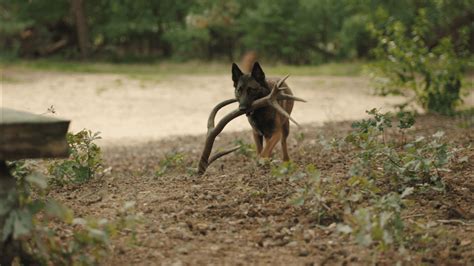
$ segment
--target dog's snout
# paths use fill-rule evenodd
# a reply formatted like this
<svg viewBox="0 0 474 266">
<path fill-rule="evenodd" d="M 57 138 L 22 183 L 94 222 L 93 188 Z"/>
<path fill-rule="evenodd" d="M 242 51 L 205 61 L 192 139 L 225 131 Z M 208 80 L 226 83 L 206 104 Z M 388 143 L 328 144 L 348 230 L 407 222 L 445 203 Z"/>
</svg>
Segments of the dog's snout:
<svg viewBox="0 0 474 266">
<path fill-rule="evenodd" d="M 241 104 L 240 106 L 239 104 L 239 109 L 240 111 L 244 111 L 248 109 L 248 106 L 246 105 Z"/>
</svg>

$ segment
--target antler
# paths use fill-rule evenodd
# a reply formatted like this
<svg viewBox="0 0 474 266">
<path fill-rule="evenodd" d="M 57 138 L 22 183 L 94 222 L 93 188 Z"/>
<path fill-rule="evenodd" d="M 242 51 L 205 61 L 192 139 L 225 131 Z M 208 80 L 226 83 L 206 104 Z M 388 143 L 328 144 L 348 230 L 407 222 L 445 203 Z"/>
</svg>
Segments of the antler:
<svg viewBox="0 0 474 266">
<path fill-rule="evenodd" d="M 302 99 L 282 92 L 289 87 L 280 87 L 289 76 L 288 75 L 281 79 L 274 85 L 270 94 L 253 102 L 249 109 L 245 110 L 245 111 L 237 109 L 224 116 L 215 126 L 215 117 L 217 113 L 221 108 L 237 101 L 236 99 L 228 99 L 216 105 L 211 112 L 209 116 L 207 126 L 208 128 L 207 135 L 203 151 L 201 155 L 198 167 L 198 174 L 202 175 L 210 164 L 219 158 L 234 151 L 238 150 L 240 146 L 238 146 L 216 153 L 210 157 L 211 152 L 214 144 L 215 139 L 222 131 L 227 124 L 234 119 L 248 112 L 267 106 L 272 106 L 278 112 L 289 119 L 298 126 L 301 126 L 278 104 L 278 100 L 291 100 L 305 102 L 307 102 Z"/>
</svg>

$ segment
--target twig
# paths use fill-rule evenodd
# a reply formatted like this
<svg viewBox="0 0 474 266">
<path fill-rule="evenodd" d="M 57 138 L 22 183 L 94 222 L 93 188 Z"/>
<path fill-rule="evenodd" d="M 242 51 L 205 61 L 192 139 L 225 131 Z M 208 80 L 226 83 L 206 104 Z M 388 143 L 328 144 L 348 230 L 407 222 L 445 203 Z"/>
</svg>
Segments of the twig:
<svg viewBox="0 0 474 266">
<path fill-rule="evenodd" d="M 401 218 L 404 219 L 418 217 L 426 216 L 426 214 L 413 214 L 411 215 L 402 216 Z"/>
<path fill-rule="evenodd" d="M 388 155 L 387 156 L 387 157 L 391 163 L 400 168 L 402 168 L 402 166 L 396 162 Z"/>
<path fill-rule="evenodd" d="M 437 220 L 437 222 L 447 224 L 460 224 L 466 226 L 474 226 L 474 223 L 467 223 L 461 220 L 457 219 L 446 220 L 442 219 L 443 220 Z"/>
</svg>

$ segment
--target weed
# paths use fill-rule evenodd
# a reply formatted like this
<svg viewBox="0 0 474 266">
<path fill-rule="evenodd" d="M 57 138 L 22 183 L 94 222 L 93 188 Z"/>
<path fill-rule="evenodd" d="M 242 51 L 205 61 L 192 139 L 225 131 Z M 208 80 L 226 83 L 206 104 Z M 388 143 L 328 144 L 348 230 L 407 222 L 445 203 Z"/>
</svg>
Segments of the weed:
<svg viewBox="0 0 474 266">
<path fill-rule="evenodd" d="M 255 151 L 254 147 L 250 144 L 247 143 L 241 139 L 238 139 L 234 141 L 235 146 L 236 145 L 240 147 L 239 148 L 237 151 L 237 153 L 249 158 L 251 158 L 255 157 Z"/>
<path fill-rule="evenodd" d="M 34 172 L 32 165 L 27 161 L 18 161 L 10 164 L 11 172 L 17 180 L 16 189 L 11 190 L 5 200 L 0 201 L 0 215 L 6 218 L 1 231 L 2 242 L 11 237 L 13 241 L 17 241 L 21 250 L 17 250 L 16 254 L 21 263 L 28 263 L 46 265 L 96 265 L 108 253 L 110 238 L 129 228 L 133 232 L 134 225 L 141 219 L 133 213 L 133 203 L 128 203 L 116 214 L 117 220 L 109 221 L 105 219 L 91 219 L 75 218 L 72 211 L 58 202 L 46 196 L 47 183 L 47 177 Z"/>
<path fill-rule="evenodd" d="M 344 233 L 352 235 L 357 243 L 364 246 L 369 246 L 374 245 L 383 251 L 390 249 L 394 245 L 403 245 L 405 236 L 403 235 L 405 226 L 401 217 L 401 210 L 403 205 L 402 198 L 408 195 L 411 189 L 407 189 L 406 192 L 401 195 L 395 192 L 389 193 L 380 197 L 374 197 L 371 201 L 371 205 L 364 207 L 360 207 L 353 212 L 345 215 L 344 223 L 338 225 L 338 231 Z"/>
<path fill-rule="evenodd" d="M 160 161 L 158 166 L 155 172 L 155 177 L 160 177 L 164 175 L 168 170 L 177 168 L 182 166 L 184 162 L 185 157 L 183 153 L 172 153 L 165 155 L 165 158 Z"/>
<path fill-rule="evenodd" d="M 334 222 L 339 222 L 343 220 L 345 213 L 351 213 L 353 208 L 365 200 L 380 192 L 380 190 L 375 186 L 373 181 L 364 177 L 354 176 L 348 179 L 337 180 L 329 176 L 321 176 L 321 172 L 313 165 L 308 165 L 304 172 L 294 174 L 295 180 L 299 179 L 303 179 L 304 183 L 303 187 L 299 188 L 291 203 L 297 206 L 307 206 L 311 211 L 312 215 L 315 219 L 316 223 L 321 224 L 328 224 Z"/>
<path fill-rule="evenodd" d="M 405 130 L 409 129 L 415 122 L 413 114 L 407 113 L 397 113 L 398 123 L 397 127 L 402 138 L 387 139 L 385 132 L 388 128 L 392 127 L 393 117 L 390 113 L 381 113 L 374 109 L 368 112 L 375 117 L 352 124 L 356 131 L 352 131 L 344 140 L 355 148 L 357 152 L 357 160 L 351 167 L 349 175 L 362 175 L 371 178 L 381 178 L 385 177 L 389 178 L 397 191 L 401 191 L 408 186 L 415 186 L 418 184 L 427 184 L 436 189 L 442 189 L 444 186 L 441 179 L 441 172 L 446 171 L 446 167 L 453 157 L 454 150 L 449 148 L 448 144 L 442 142 L 443 132 L 439 132 L 427 138 L 423 137 L 419 137 L 407 143 L 405 139 Z"/>
<path fill-rule="evenodd" d="M 70 183 L 82 183 L 88 181 L 101 172 L 102 167 L 101 148 L 93 142 L 101 138 L 99 132 L 93 133 L 89 130 L 85 130 L 85 129 L 75 134 L 69 133 L 67 135 L 67 140 L 69 147 L 69 151 L 70 155 L 68 159 L 53 161 L 48 170 L 51 176 L 50 183 L 57 185 L 62 185 Z"/>
<path fill-rule="evenodd" d="M 286 177 L 291 175 L 295 173 L 297 169 L 297 165 L 293 162 L 291 161 L 287 161 L 280 164 L 275 164 L 274 162 L 271 166 L 271 173 L 273 177 L 280 178 Z"/>
<path fill-rule="evenodd" d="M 447 171 L 451 162 L 456 160 L 461 163 L 469 159 L 464 157 L 456 158 L 454 154 L 460 150 L 450 148 L 443 137 L 445 133 L 439 132 L 427 137 L 420 136 L 411 140 L 405 140 L 405 133 L 416 123 L 413 113 L 401 112 L 395 114 L 379 112 L 376 108 L 366 112 L 372 117 L 354 122 L 352 126 L 353 130 L 345 138 L 319 141 L 325 150 L 348 153 L 347 158 L 353 158 L 353 162 L 348 162 L 349 167 L 348 176 L 337 178 L 323 175 L 315 166 L 309 164 L 303 172 L 295 166 L 282 164 L 272 168 L 272 176 L 290 176 L 290 181 L 297 181 L 299 186 L 291 202 L 295 205 L 308 208 L 316 223 L 325 225 L 336 222 L 338 231 L 348 235 L 358 244 L 384 251 L 398 247 L 403 249 L 406 245 L 413 245 L 431 237 L 408 225 L 402 220 L 401 212 L 407 202 L 406 197 L 412 193 L 419 193 L 426 189 L 433 189 L 443 191 L 442 173 Z"/>
</svg>

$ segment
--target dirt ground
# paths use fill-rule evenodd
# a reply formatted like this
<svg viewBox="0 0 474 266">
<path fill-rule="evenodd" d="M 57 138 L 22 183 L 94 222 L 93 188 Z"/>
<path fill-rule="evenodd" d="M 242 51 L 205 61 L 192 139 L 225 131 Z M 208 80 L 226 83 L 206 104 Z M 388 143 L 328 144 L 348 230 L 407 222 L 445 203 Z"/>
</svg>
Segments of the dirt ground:
<svg viewBox="0 0 474 266">
<path fill-rule="evenodd" d="M 144 223 L 137 228 L 135 241 L 130 242 L 131 235 L 126 233 L 113 242 L 112 255 L 103 263 L 107 265 L 336 265 L 365 265 L 369 264 L 392 265 L 399 261 L 406 265 L 472 265 L 474 261 L 474 180 L 472 163 L 457 168 L 443 177 L 449 186 L 446 193 L 428 193 L 412 198 L 414 204 L 406 208 L 403 213 L 406 223 L 429 224 L 426 232 L 437 232 L 436 237 L 418 247 L 398 253 L 375 253 L 354 244 L 336 232 L 334 223 L 323 226 L 316 225 L 308 209 L 292 205 L 289 200 L 297 188 L 294 182 L 273 177 L 269 168 L 257 166 L 254 160 L 243 155 L 235 154 L 222 158 L 210 167 L 205 175 L 200 177 L 189 175 L 185 166 L 195 166 L 204 136 L 173 137 L 134 146 L 111 146 L 104 149 L 105 165 L 112 168 L 111 172 L 99 180 L 79 187 L 68 187 L 51 194 L 69 205 L 78 215 L 113 218 L 115 212 L 126 201 L 136 201 L 137 211 L 144 215 Z M 290 137 L 290 156 L 299 165 L 315 164 L 324 174 L 344 179 L 351 159 L 345 154 L 326 154 L 319 143 L 320 137 L 329 138 L 342 135 L 350 129 L 350 122 L 328 123 L 322 127 L 305 124 L 303 130 L 305 138 L 298 138 L 295 132 Z M 452 145 L 465 147 L 474 140 L 474 130 L 459 128 L 459 121 L 437 117 L 419 117 L 412 136 L 431 134 L 439 130 L 445 130 Z M 159 177 L 154 174 L 158 164 L 167 154 L 176 153 L 185 154 L 185 163 Z M 250 140 L 250 131 L 226 133 L 217 141 L 219 147 L 232 144 L 236 138 Z M 462 155 L 468 155 L 470 163 L 474 158 L 474 150 L 470 146 Z M 279 149 L 275 154 L 275 158 L 280 157 Z"/>
<path fill-rule="evenodd" d="M 356 245 L 347 237 L 336 233 L 335 223 L 317 225 L 307 208 L 292 205 L 289 200 L 298 187 L 286 178 L 275 178 L 268 167 L 257 165 L 254 159 L 240 154 L 229 155 L 212 164 L 202 177 L 191 175 L 188 168 L 195 167 L 204 141 L 205 124 L 209 111 L 216 102 L 233 96 L 228 76 L 175 76 L 169 79 L 153 80 L 140 80 L 118 75 L 111 75 L 8 72 L 9 82 L 2 83 L 1 105 L 43 114 L 50 105 L 54 105 L 58 116 L 72 119 L 72 131 L 84 128 L 101 131 L 103 136 L 104 166 L 110 170 L 100 178 L 80 186 L 69 186 L 52 190 L 49 194 L 73 209 L 77 216 L 88 216 L 114 218 L 116 211 L 127 201 L 136 201 L 136 212 L 143 216 L 142 224 L 137 227 L 133 241 L 131 232 L 123 232 L 111 244 L 111 255 L 104 261 L 104 265 L 363 265 L 371 264 L 390 265 L 401 262 L 405 265 L 474 265 L 474 152 L 473 148 L 474 132 L 471 127 L 460 126 L 467 121 L 472 124 L 472 117 L 456 119 L 421 115 L 409 136 L 427 135 L 443 129 L 451 146 L 467 147 L 462 153 L 470 162 L 442 175 L 448 187 L 446 193 L 428 193 L 412 198 L 413 203 L 402 212 L 406 223 L 427 224 L 426 232 L 434 233 L 435 238 L 414 248 L 398 252 L 375 252 Z M 288 82 L 297 96 L 307 99 L 308 103 L 295 105 L 294 118 L 303 125 L 302 129 L 292 128 L 289 140 L 290 157 L 299 166 L 314 164 L 326 175 L 341 179 L 346 177 L 351 158 L 345 153 L 326 154 L 318 140 L 344 135 L 350 128 L 350 123 L 341 121 L 362 118 L 366 109 L 377 107 L 389 108 L 390 104 L 400 102 L 402 98 L 382 98 L 369 95 L 366 79 L 359 77 L 291 77 Z M 217 141 L 217 148 L 233 145 L 236 139 L 251 143 L 251 135 L 246 120 L 242 119 L 232 125 Z M 185 162 L 159 176 L 154 173 L 167 154 L 183 153 Z M 278 147 L 273 158 L 279 158 L 281 152 Z"/>
<path fill-rule="evenodd" d="M 220 101 L 234 97 L 230 74 L 213 76 L 205 75 L 172 76 L 154 79 L 152 77 L 137 79 L 125 75 L 105 74 L 41 72 L 26 72 L 6 69 L 3 73 L 0 98 L 0 107 L 5 107 L 23 110 L 39 114 L 45 113 L 52 104 L 56 111 L 55 116 L 72 120 L 71 130 L 75 132 L 84 128 L 94 131 L 100 131 L 103 138 L 102 144 L 132 143 L 158 139 L 174 135 L 203 134 L 206 130 L 207 118 L 212 107 Z M 307 103 L 297 103 L 293 113 L 294 118 L 301 123 L 318 123 L 357 119 L 365 116 L 365 110 L 376 107 L 388 110 L 390 106 L 404 100 L 400 97 L 385 98 L 371 95 L 366 77 L 314 77 L 296 76 L 289 78 L 288 83 L 296 95 L 307 100 Z M 249 126 L 245 117 L 241 117 L 227 126 L 226 131 L 248 130 Z M 222 114 L 236 107 L 222 109 Z"/>
</svg>

